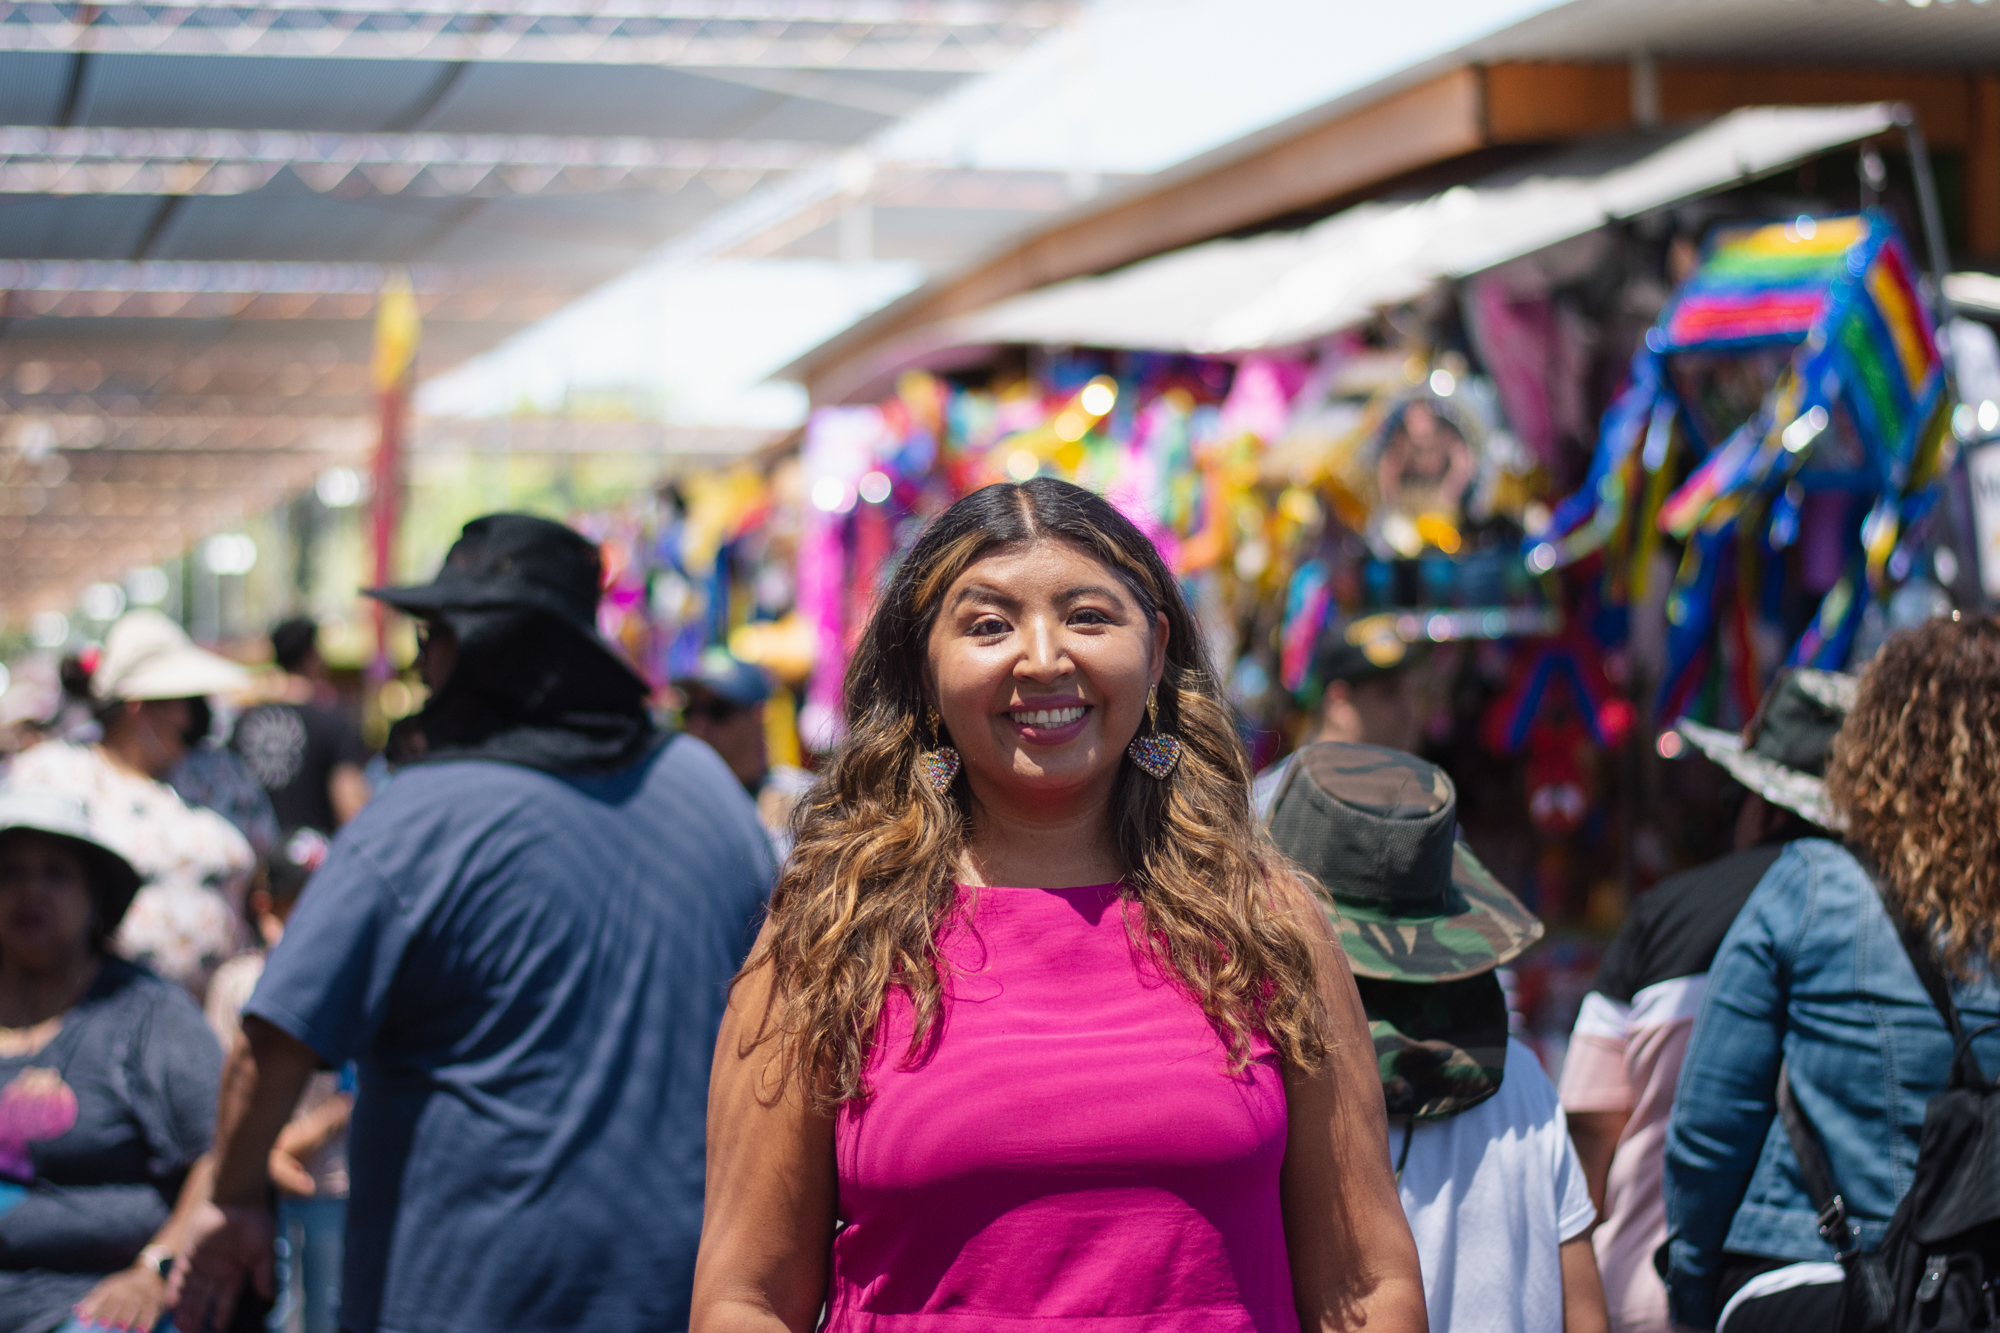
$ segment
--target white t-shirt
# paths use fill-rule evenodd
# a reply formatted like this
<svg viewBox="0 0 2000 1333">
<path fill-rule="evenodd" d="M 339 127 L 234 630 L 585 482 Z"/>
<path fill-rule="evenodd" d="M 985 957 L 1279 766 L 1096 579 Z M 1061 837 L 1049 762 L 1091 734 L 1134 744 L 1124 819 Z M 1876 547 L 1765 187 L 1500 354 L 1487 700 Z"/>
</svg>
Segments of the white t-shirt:
<svg viewBox="0 0 2000 1333">
<path fill-rule="evenodd" d="M 1554 1088 L 1532 1051 L 1510 1038 L 1501 1087 L 1492 1098 L 1448 1120 L 1416 1125 L 1398 1188 L 1420 1254 L 1431 1333 L 1562 1333 L 1563 1297 L 1559 1245 L 1586 1232 L 1595 1215 Z M 1392 1161 L 1402 1156 L 1405 1128 L 1392 1124 L 1389 1137 Z"/>
</svg>

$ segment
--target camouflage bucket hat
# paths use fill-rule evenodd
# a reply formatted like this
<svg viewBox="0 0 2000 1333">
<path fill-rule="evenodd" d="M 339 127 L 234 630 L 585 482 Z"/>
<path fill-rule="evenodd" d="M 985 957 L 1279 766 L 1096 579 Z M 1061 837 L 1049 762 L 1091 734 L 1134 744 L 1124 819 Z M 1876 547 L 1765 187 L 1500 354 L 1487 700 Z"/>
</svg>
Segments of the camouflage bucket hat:
<svg viewBox="0 0 2000 1333">
<path fill-rule="evenodd" d="M 1509 1024 L 1504 992 L 1492 971 L 1456 981 L 1423 984 L 1355 978 L 1368 1021 L 1389 1116 L 1431 1122 L 1448 1118 L 1491 1098 L 1499 1089 L 1503 1079 Z"/>
<path fill-rule="evenodd" d="M 1338 909 L 1333 921 L 1356 976 L 1386 980 L 1436 982 L 1457 980 L 1488 971 L 1526 951 L 1543 934 L 1543 925 L 1455 839 L 1456 791 L 1443 771 L 1409 754 L 1380 747 L 1328 742 L 1307 747 L 1295 756 L 1272 808 L 1268 827 L 1279 848 L 1326 887 Z"/>
</svg>

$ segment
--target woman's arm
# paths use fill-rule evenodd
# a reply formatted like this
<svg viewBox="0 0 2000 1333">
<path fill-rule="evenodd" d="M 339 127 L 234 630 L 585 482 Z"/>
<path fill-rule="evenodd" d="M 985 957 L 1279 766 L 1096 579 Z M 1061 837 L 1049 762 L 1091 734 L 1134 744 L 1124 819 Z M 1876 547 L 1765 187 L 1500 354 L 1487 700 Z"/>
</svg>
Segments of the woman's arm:
<svg viewBox="0 0 2000 1333">
<path fill-rule="evenodd" d="M 269 1154 L 320 1060 L 312 1048 L 267 1020 L 248 1015 L 223 1073 L 210 1188 L 193 1207 L 181 1233 L 181 1255 L 169 1285 L 178 1328 L 194 1330 L 228 1326 L 246 1277 L 266 1298 L 274 1294 L 274 1220 L 267 1204 Z"/>
<path fill-rule="evenodd" d="M 204 1155 L 190 1171 L 173 1212 L 128 1267 L 105 1277 L 76 1305 L 76 1313 L 88 1322 L 110 1329 L 148 1330 L 158 1324 L 167 1307 L 168 1289 L 162 1263 L 170 1264 L 184 1246 L 186 1228 L 195 1209 L 206 1201 L 212 1177 L 213 1159 Z"/>
<path fill-rule="evenodd" d="M 809 1110 L 797 1077 L 780 1086 L 777 1040 L 757 1041 L 772 996 L 769 965 L 749 974 L 734 988 L 719 1034 L 712 1069 L 708 1106 L 706 1199 L 692 1301 L 690 1333 L 808 1333 L 815 1328 L 826 1296 L 837 1196 L 832 1120 Z"/>
<path fill-rule="evenodd" d="M 1563 1296 L 1563 1333 L 1606 1333 L 1609 1327 L 1607 1306 L 1597 1262 L 1588 1232 L 1561 1244 L 1559 1251 Z"/>
<path fill-rule="evenodd" d="M 1605 1198 L 1608 1187 L 1608 1176 L 1618 1144 L 1630 1119 L 1630 1111 L 1594 1110 L 1579 1110 L 1567 1112 L 1568 1130 L 1584 1172 L 1591 1200 L 1601 1222 L 1605 1214 Z"/>
<path fill-rule="evenodd" d="M 350 1093 L 335 1093 L 309 1111 L 289 1121 L 272 1149 L 268 1162 L 271 1179 L 284 1192 L 298 1196 L 312 1196 L 317 1188 L 306 1162 L 346 1130 L 351 1122 L 354 1099 Z"/>
<path fill-rule="evenodd" d="M 1319 903 L 1295 880 L 1282 890 L 1294 917 L 1313 944 L 1326 1020 L 1329 1055 L 1319 1070 L 1308 1075 L 1287 1070 L 1288 1134 L 1281 1184 L 1286 1236 L 1301 1327 L 1309 1333 L 1365 1328 L 1371 1333 L 1426 1333 L 1427 1321 L 1418 1255 L 1396 1189 L 1389 1157 L 1386 1113 L 1369 1028 L 1349 967 Z"/>
</svg>

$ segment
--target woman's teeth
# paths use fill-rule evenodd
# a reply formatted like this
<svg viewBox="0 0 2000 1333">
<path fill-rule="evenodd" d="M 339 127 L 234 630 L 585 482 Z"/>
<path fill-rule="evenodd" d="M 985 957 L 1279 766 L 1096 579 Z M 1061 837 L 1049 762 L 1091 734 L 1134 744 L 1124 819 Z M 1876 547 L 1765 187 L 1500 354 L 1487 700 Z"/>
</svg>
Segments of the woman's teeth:
<svg viewBox="0 0 2000 1333">
<path fill-rule="evenodd" d="M 1010 712 L 1010 716 L 1019 725 L 1041 728 L 1051 728 L 1065 726 L 1081 718 L 1086 710 L 1082 705 L 1065 708 Z"/>
</svg>

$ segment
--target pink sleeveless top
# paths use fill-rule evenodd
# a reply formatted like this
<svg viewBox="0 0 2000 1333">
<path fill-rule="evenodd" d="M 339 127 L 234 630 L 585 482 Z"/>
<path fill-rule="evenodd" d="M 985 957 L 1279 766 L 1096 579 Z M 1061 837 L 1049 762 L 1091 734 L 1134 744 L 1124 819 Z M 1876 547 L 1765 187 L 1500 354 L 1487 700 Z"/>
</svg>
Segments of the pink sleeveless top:
<svg viewBox="0 0 2000 1333">
<path fill-rule="evenodd" d="M 841 1229 L 834 1243 L 827 1329 L 836 1333 L 983 1333 L 1036 1319 L 1101 1333 L 1294 1333 L 1298 1331 L 1280 1206 L 1279 1176 L 1286 1140 L 1286 1101 L 1276 1055 L 1260 1040 L 1243 1075 L 1230 1076 L 1225 1050 L 1197 1005 L 1130 947 L 1115 884 L 1071 889 L 967 888 L 973 911 L 942 942 L 948 970 L 942 1037 L 916 1068 L 905 1068 L 912 1016 L 900 992 L 893 992 L 870 1074 L 874 1095 L 861 1109 L 844 1109 L 835 1127 Z"/>
</svg>

